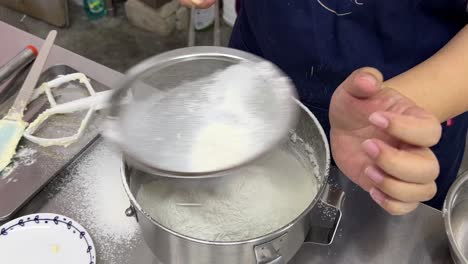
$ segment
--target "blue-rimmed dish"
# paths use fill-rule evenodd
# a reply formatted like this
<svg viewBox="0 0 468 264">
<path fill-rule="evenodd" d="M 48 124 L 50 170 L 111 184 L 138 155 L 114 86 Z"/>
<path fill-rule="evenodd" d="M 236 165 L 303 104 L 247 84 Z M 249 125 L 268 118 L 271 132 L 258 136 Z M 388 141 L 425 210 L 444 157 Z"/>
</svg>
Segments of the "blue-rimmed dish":
<svg viewBox="0 0 468 264">
<path fill-rule="evenodd" d="M 88 232 L 78 223 L 74 220 L 62 215 L 46 213 L 40 213 L 23 216 L 8 222 L 0 227 L 0 263 L 10 263 L 23 264 L 36 263 L 61 264 L 65 263 L 70 264 L 96 264 L 96 254 L 93 242 Z"/>
</svg>

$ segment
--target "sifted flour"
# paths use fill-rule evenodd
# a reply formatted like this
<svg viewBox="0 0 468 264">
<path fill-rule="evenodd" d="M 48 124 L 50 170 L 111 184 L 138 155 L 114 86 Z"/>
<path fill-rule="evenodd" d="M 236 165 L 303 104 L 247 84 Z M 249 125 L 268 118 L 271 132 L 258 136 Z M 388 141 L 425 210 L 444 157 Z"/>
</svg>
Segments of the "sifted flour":
<svg viewBox="0 0 468 264">
<path fill-rule="evenodd" d="M 202 171 L 208 168 L 216 168 L 217 170 L 220 163 L 224 165 L 226 161 L 231 161 L 238 160 L 238 156 L 246 156 L 249 152 L 250 140 L 245 128 L 233 125 L 229 125 L 221 123 L 214 123 L 202 129 L 199 133 L 195 141 L 197 142 L 194 146 L 192 151 L 190 160 L 192 168 L 195 168 L 195 170 Z"/>
<path fill-rule="evenodd" d="M 160 92 L 136 103 L 128 105 L 122 113 L 121 124 L 123 140 L 127 154 L 147 165 L 171 172 L 201 173 L 229 169 L 251 160 L 263 153 L 285 136 L 294 116 L 296 106 L 290 98 L 292 93 L 289 81 L 269 62 L 254 63 L 250 62 L 243 62 L 231 66 L 200 79 L 183 83 L 165 92 L 162 98 Z"/>
<path fill-rule="evenodd" d="M 276 151 L 233 175 L 219 178 L 198 180 L 161 178 L 142 185 L 138 191 L 137 198 L 142 207 L 157 221 L 163 225 L 177 232 L 194 238 L 212 241 L 238 241 L 255 238 L 277 230 L 291 222 L 297 217 L 310 205 L 318 190 L 317 181 L 312 171 L 305 168 L 289 151 L 278 148 Z"/>
<path fill-rule="evenodd" d="M 37 152 L 37 150 L 30 148 L 24 147 L 20 147 L 13 158 L 11 163 L 2 171 L 0 173 L 0 180 L 7 180 L 7 184 L 11 181 L 16 181 L 10 177 L 9 177 L 11 174 L 17 167 L 22 166 L 29 166 L 35 163 L 36 161 L 35 155 Z"/>
<path fill-rule="evenodd" d="M 88 230 L 96 245 L 98 263 L 117 263 L 122 264 L 131 263 L 130 261 L 123 263 L 121 259 L 126 259 L 130 248 L 138 244 L 138 225 L 134 218 L 125 217 L 125 210 L 130 204 L 122 185 L 120 174 L 121 155 L 107 142 L 101 141 L 90 151 L 83 155 L 80 160 L 68 169 L 67 177 L 61 178 L 49 187 L 56 190 L 52 190 L 50 199 L 52 199 L 57 213 L 65 214 L 79 222 Z"/>
</svg>

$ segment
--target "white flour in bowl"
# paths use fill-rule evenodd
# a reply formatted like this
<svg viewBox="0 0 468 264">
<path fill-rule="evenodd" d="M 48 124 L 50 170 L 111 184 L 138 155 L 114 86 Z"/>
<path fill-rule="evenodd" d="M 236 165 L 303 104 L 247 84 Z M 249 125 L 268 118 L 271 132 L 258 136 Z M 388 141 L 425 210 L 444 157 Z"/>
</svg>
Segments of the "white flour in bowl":
<svg viewBox="0 0 468 264">
<path fill-rule="evenodd" d="M 137 194 L 137 199 L 142 207 L 151 217 L 164 226 L 179 233 L 198 239 L 213 241 L 239 241 L 258 237 L 282 228 L 299 216 L 310 204 L 317 193 L 318 188 L 316 179 L 313 171 L 307 169 L 290 153 L 282 149 L 277 150 L 234 175 L 218 178 L 197 180 L 162 178 L 153 181 L 142 185 Z"/>
</svg>

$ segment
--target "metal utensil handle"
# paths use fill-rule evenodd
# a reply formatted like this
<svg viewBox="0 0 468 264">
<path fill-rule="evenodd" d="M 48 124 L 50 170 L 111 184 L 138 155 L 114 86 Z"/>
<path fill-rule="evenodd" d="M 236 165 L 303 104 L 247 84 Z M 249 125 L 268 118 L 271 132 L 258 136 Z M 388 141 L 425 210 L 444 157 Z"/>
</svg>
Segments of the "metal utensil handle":
<svg viewBox="0 0 468 264">
<path fill-rule="evenodd" d="M 31 46 L 28 46 L 20 52 L 14 57 L 4 65 L 0 67 L 0 84 L 1 84 L 7 80 L 16 72 L 20 70 L 30 63 L 30 62 L 34 60 L 36 53 L 35 47 Z"/>
<path fill-rule="evenodd" d="M 330 245 L 333 241 L 339 226 L 342 216 L 342 206 L 344 201 L 345 195 L 344 191 L 335 185 L 331 184 L 326 184 L 319 202 L 323 205 L 320 207 L 328 207 L 328 209 L 324 208 L 324 212 L 334 211 L 335 215 L 331 216 L 330 222 L 331 226 L 327 227 L 319 226 L 312 226 L 307 237 L 306 238 L 305 243 L 310 243 L 324 245 Z"/>
<path fill-rule="evenodd" d="M 219 13 L 220 15 L 219 8 L 219 0 L 216 0 L 214 4 L 215 8 L 214 13 L 214 37 L 213 35 L 214 41 L 214 46 L 220 46 L 220 18 Z"/>
<path fill-rule="evenodd" d="M 0 88 L 0 112 L 7 113 L 13 102 L 15 98 L 14 96 L 18 91 L 22 84 L 23 84 L 26 77 L 31 68 L 33 62 L 30 62 L 24 67 L 16 71 L 13 75 L 9 80 L 8 84 L 7 84 L 2 88 Z"/>
<path fill-rule="evenodd" d="M 220 46 L 220 31 L 219 4 L 219 0 L 216 0 L 214 4 L 214 20 L 213 45 L 216 46 Z M 188 36 L 188 46 L 191 47 L 195 45 L 195 24 L 194 20 L 195 16 L 195 8 L 193 7 L 191 8 L 190 17 L 190 22 Z"/>
<path fill-rule="evenodd" d="M 7 115 L 7 119 L 16 120 L 21 120 L 23 116 L 24 110 L 30 99 L 34 91 L 36 85 L 47 59 L 56 37 L 57 31 L 53 30 L 49 32 L 49 33 L 44 43 L 41 48 L 38 56 L 33 64 L 33 65 L 15 100 L 13 105 Z"/>
</svg>

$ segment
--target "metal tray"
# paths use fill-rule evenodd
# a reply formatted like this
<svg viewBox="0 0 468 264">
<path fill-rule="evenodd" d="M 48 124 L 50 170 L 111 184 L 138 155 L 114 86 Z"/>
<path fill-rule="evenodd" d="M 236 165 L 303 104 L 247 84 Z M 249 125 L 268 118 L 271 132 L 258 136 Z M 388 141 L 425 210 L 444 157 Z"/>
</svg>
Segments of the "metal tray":
<svg viewBox="0 0 468 264">
<path fill-rule="evenodd" d="M 75 143 L 65 148 L 56 146 L 45 148 L 23 139 L 17 149 L 17 153 L 22 153 L 21 157 L 15 157 L 10 171 L 4 171 L 0 173 L 0 222 L 8 220 L 54 177 L 63 169 L 76 159 L 85 149 L 92 145 L 99 136 L 99 125 L 104 117 L 98 114 L 94 116 L 82 138 Z M 79 125 L 82 117 L 85 113 L 74 113 L 76 114 L 55 117 L 36 133 L 45 137 L 54 137 L 72 134 Z M 73 100 L 87 95 L 85 89 L 76 89 L 78 85 L 82 85 L 77 82 L 73 82 L 60 87 L 54 94 L 59 95 L 58 103 Z M 76 72 L 76 70 L 64 65 L 58 65 L 50 68 L 43 72 L 38 83 L 42 83 L 54 79 L 58 76 Z M 108 90 L 109 88 L 91 79 L 91 84 L 96 91 Z M 3 116 L 11 100 L 0 106 L 0 116 Z M 36 113 L 27 113 L 24 115 L 33 115 Z M 36 107 L 34 107 L 30 107 L 31 112 Z M 16 89 L 20 88 L 12 87 Z"/>
</svg>

